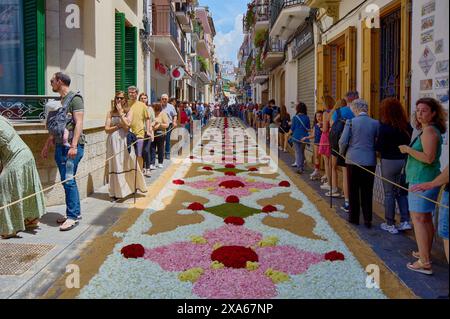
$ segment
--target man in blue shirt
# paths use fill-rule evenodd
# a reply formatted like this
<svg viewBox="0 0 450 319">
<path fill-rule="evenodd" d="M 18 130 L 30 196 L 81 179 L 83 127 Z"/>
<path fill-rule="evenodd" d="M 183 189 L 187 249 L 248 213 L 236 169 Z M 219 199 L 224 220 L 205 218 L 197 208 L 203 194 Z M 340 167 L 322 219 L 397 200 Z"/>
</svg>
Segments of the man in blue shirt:
<svg viewBox="0 0 450 319">
<path fill-rule="evenodd" d="M 273 99 L 269 101 L 267 106 L 264 107 L 263 112 L 264 119 L 265 125 L 267 128 L 273 121 L 273 114 L 275 103 L 275 99 L 274 101 Z"/>
<path fill-rule="evenodd" d="M 340 108 L 341 115 L 344 120 L 350 119 L 354 118 L 354 115 L 350 107 L 350 105 L 354 100 L 359 99 L 359 93 L 356 91 L 348 91 L 345 98 L 347 105 Z M 338 120 L 337 113 L 333 111 L 332 120 L 334 122 Z"/>
</svg>

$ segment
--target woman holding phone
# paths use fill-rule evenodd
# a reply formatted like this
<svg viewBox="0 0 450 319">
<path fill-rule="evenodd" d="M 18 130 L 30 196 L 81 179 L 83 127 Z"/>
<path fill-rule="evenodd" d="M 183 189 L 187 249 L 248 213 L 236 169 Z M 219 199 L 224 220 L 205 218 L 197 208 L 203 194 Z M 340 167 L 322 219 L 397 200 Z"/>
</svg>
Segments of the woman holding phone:
<svg viewBox="0 0 450 319">
<path fill-rule="evenodd" d="M 105 130 L 108 135 L 107 140 L 107 146 L 106 155 L 109 160 L 109 195 L 112 201 L 124 198 L 134 193 L 138 190 L 144 193 L 146 192 L 146 187 L 145 180 L 139 165 L 136 165 L 136 158 L 133 147 L 130 148 L 130 153 L 127 149 L 127 137 L 132 120 L 133 115 L 128 104 L 123 90 L 116 93 L 110 112 L 108 112 L 105 125 Z"/>
</svg>

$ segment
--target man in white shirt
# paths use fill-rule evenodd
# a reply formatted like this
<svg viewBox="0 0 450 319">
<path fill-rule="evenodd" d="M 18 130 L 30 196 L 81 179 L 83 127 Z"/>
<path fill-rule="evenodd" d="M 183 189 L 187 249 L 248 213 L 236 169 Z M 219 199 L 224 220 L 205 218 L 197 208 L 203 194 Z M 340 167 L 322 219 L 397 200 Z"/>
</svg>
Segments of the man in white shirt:
<svg viewBox="0 0 450 319">
<path fill-rule="evenodd" d="M 170 142 L 171 132 L 177 125 L 177 116 L 178 116 L 177 112 L 175 108 L 172 104 L 168 103 L 169 99 L 168 95 L 164 93 L 161 97 L 162 111 L 166 113 L 171 123 L 168 128 L 167 131 L 165 143 L 165 158 L 170 161 L 170 150 L 171 146 Z"/>
</svg>

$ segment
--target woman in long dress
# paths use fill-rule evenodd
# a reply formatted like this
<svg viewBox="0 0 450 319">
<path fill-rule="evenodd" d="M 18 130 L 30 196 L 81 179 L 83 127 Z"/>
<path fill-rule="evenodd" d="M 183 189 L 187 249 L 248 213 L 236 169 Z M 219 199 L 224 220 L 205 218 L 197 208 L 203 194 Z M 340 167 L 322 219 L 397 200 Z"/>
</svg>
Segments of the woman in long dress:
<svg viewBox="0 0 450 319">
<path fill-rule="evenodd" d="M 124 92 L 118 91 L 112 105 L 112 109 L 108 113 L 105 125 L 105 130 L 108 135 L 107 140 L 107 146 L 106 155 L 109 160 L 109 195 L 112 200 L 123 199 L 139 190 L 142 194 L 146 192 L 146 185 L 145 180 L 139 165 L 136 166 L 136 159 L 133 146 L 129 152 L 127 148 L 127 137 L 130 125 L 132 121 L 132 113 L 125 98 Z"/>
<path fill-rule="evenodd" d="M 40 193 L 42 188 L 33 154 L 14 129 L 11 123 L 5 118 L 0 115 L 0 207 L 4 206 L 25 197 L 35 193 L 39 194 L 16 204 L 0 210 L 0 236 L 5 239 L 16 236 L 17 232 L 37 227 L 39 218 L 45 213 L 45 203 L 44 194 Z"/>
</svg>

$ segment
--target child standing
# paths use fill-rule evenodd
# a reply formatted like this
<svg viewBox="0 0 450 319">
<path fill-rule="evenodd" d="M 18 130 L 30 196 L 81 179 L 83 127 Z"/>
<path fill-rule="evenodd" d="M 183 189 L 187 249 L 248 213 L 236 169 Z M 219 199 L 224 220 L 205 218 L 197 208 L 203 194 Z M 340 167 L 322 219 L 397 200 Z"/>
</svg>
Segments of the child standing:
<svg viewBox="0 0 450 319">
<path fill-rule="evenodd" d="M 319 147 L 322 134 L 323 115 L 323 111 L 316 111 L 314 119 L 314 126 L 312 130 L 312 135 L 303 138 L 302 141 L 303 142 L 309 139 L 313 139 L 314 143 L 313 147 L 314 165 L 315 168 L 313 172 L 310 176 L 310 180 L 317 180 L 321 178 L 319 171 L 320 171 L 321 160 L 321 156 L 319 153 Z"/>
</svg>

